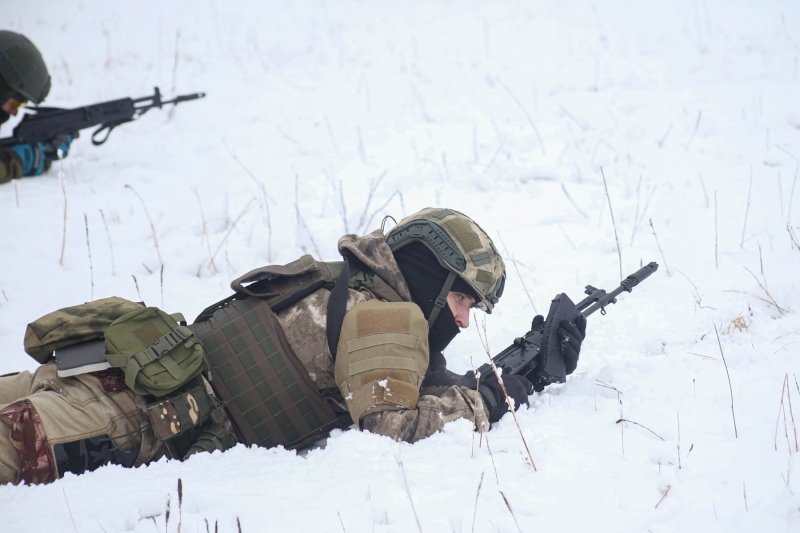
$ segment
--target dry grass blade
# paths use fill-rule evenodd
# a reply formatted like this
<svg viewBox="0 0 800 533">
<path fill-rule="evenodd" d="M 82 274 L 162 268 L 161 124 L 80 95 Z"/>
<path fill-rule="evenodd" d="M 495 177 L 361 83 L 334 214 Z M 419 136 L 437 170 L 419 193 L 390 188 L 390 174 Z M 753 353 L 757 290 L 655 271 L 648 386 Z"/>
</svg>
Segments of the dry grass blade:
<svg viewBox="0 0 800 533">
<path fill-rule="evenodd" d="M 768 290 L 766 286 L 766 279 L 763 285 L 758 278 L 751 270 L 746 267 L 742 267 L 746 270 L 753 276 L 759 286 L 764 292 L 769 299 L 768 303 L 776 307 L 779 313 L 783 314 L 787 312 L 786 310 L 779 306 Z"/>
<path fill-rule="evenodd" d="M 87 215 L 84 213 L 85 228 L 88 254 L 90 271 L 91 291 L 91 300 L 94 300 L 94 288 L 93 265 L 90 241 L 90 235 Z"/>
<path fill-rule="evenodd" d="M 115 261 L 112 242 L 111 240 L 110 233 L 106 220 L 103 210 L 100 210 L 101 216 L 105 229 L 107 236 L 110 251 L 112 268 L 112 276 L 115 276 Z"/>
<path fill-rule="evenodd" d="M 65 490 L 62 486 L 62 490 L 68 510 L 73 526 L 74 530 L 77 532 L 78 530 L 75 523 L 74 519 L 65 491 Z"/>
<path fill-rule="evenodd" d="M 751 198 L 752 187 L 753 175 L 753 168 L 751 164 L 750 173 L 750 177 L 748 195 L 747 203 L 744 218 L 742 235 L 740 244 L 740 248 L 743 248 L 743 244 L 745 239 L 746 228 Z"/>
<path fill-rule="evenodd" d="M 624 422 L 626 422 L 634 424 L 639 426 L 647 430 L 657 437 L 663 441 L 665 441 L 665 439 L 650 429 L 643 425 L 637 422 L 628 419 L 622 418 L 621 418 L 616 421 L 617 424 Z"/>
<path fill-rule="evenodd" d="M 131 185 L 127 184 L 123 187 L 130 189 L 137 197 L 140 201 L 142 205 L 150 226 L 155 248 L 160 265 L 164 265 L 160 252 L 158 238 L 156 230 L 152 219 L 149 214 L 146 204 L 142 198 L 136 190 L 131 186 Z"/>
<path fill-rule="evenodd" d="M 216 256 L 233 231 L 240 220 L 247 212 L 251 208 L 253 204 L 256 200 L 256 198 L 251 198 L 251 200 L 247 203 L 243 209 L 234 221 L 228 231 L 219 244 L 211 256 L 209 260 L 209 265 L 213 260 Z"/>
<path fill-rule="evenodd" d="M 661 498 L 654 508 L 657 509 L 659 505 L 660 505 L 667 496 L 671 488 L 671 485 L 667 485 L 665 490 L 663 493 Z"/>
<path fill-rule="evenodd" d="M 509 86 L 504 83 L 503 81 L 498 79 L 497 81 L 502 85 L 509 94 L 514 101 L 523 112 L 528 122 L 531 126 L 536 136 L 543 154 L 545 158 L 547 158 L 547 154 L 545 146 L 539 131 L 533 120 L 524 106 L 512 91 Z"/>
<path fill-rule="evenodd" d="M 738 440 L 738 430 L 736 425 L 735 416 L 733 397 L 732 388 L 729 372 L 722 348 L 717 328 L 715 323 L 714 327 L 717 339 L 723 362 L 725 367 L 726 373 L 728 380 L 731 399 L 731 403 L 732 415 L 735 432 L 735 436 Z"/>
<path fill-rule="evenodd" d="M 489 452 L 493 467 L 496 477 L 496 481 L 499 486 L 499 478 L 491 449 L 489 443 L 489 439 L 487 434 L 486 438 L 487 442 L 487 448 Z M 474 436 L 474 431 L 473 434 Z"/>
<path fill-rule="evenodd" d="M 485 472 L 482 472 L 478 487 L 477 489 L 474 510 L 472 528 L 472 532 L 474 533 L 475 529 L 478 502 L 479 500 L 479 496 L 483 481 Z"/>
<path fill-rule="evenodd" d="M 561 186 L 562 190 L 567 198 L 570 202 L 584 219 L 588 219 L 588 215 L 579 207 L 568 192 L 564 183 L 562 181 Z"/>
<path fill-rule="evenodd" d="M 649 224 L 651 228 L 659 250 L 661 256 L 665 266 L 666 271 L 669 277 L 671 277 L 671 273 L 667 263 L 662 249 L 659 241 L 651 218 L 649 220 Z"/>
<path fill-rule="evenodd" d="M 66 243 L 67 218 L 68 212 L 68 202 L 66 190 L 63 170 L 59 172 L 59 178 L 64 198 L 64 211 L 63 222 L 62 245 L 60 258 L 59 265 L 63 266 L 64 262 Z"/>
<path fill-rule="evenodd" d="M 611 216 L 617 248 L 618 253 L 619 263 L 620 280 L 624 279 L 622 265 L 621 249 L 619 241 L 618 234 L 612 207 L 606 181 L 604 174 L 603 168 L 600 167 L 607 199 Z"/>
<path fill-rule="evenodd" d="M 203 230 L 203 236 L 206 244 L 209 260 L 209 264 L 215 273 L 218 273 L 219 271 L 214 261 L 208 232 L 207 223 L 199 193 L 196 187 L 191 188 L 197 199 L 200 211 Z M 201 271 L 198 268 L 198 277 Z"/>
<path fill-rule="evenodd" d="M 483 336 L 481 336 L 481 332 L 477 325 L 474 314 L 473 319 L 480 339 L 491 365 L 495 375 L 497 378 L 503 392 L 510 411 L 517 427 L 532 467 L 536 472 L 537 469 L 528 446 L 520 425 L 516 416 L 514 403 L 509 396 L 502 379 L 501 373 L 496 366 L 492 358 L 488 342 L 488 338 L 486 332 L 485 315 L 483 321 Z"/>
<path fill-rule="evenodd" d="M 525 284 L 524 279 L 521 275 L 518 268 L 517 263 L 514 258 L 508 250 L 499 231 L 498 230 L 498 235 L 503 246 L 504 251 L 506 255 L 511 261 L 519 278 L 531 305 L 535 313 L 538 314 L 538 311 L 527 288 Z"/>
<path fill-rule="evenodd" d="M 503 499 L 510 513 L 519 532 L 521 533 L 521 529 L 518 523 L 515 515 L 509 503 L 507 498 L 503 492 L 499 490 L 499 492 Z"/>
<path fill-rule="evenodd" d="M 406 475 L 402 461 L 399 460 L 397 461 L 402 473 L 404 484 L 405 489 L 411 505 L 412 511 L 414 515 L 416 523 L 420 532 L 421 533 L 423 532 L 420 521 L 418 517 L 410 491 L 408 484 Z"/>
</svg>

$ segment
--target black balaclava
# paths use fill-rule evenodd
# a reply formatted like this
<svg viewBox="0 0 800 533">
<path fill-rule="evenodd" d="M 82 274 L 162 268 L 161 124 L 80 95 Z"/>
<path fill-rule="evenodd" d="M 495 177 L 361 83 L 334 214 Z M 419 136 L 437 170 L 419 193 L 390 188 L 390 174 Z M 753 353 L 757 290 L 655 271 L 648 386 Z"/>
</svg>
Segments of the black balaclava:
<svg viewBox="0 0 800 533">
<path fill-rule="evenodd" d="M 393 254 L 408 285 L 413 300 L 421 309 L 426 319 L 430 316 L 437 298 L 441 291 L 449 272 L 440 265 L 436 257 L 424 244 L 415 242 L 404 247 Z M 441 351 L 453 340 L 460 330 L 448 305 L 444 305 L 429 332 L 429 345 L 431 355 Z M 474 296 L 474 292 L 461 278 L 457 277 L 452 289 Z"/>
<path fill-rule="evenodd" d="M 5 81 L 1 75 L 0 77 L 0 101 L 0 106 L 6 103 L 8 99 L 8 95 L 11 94 L 11 89 Z M 10 119 L 10 115 L 2 110 L 0 110 L 0 124 L 6 123 L 5 122 Z"/>
</svg>

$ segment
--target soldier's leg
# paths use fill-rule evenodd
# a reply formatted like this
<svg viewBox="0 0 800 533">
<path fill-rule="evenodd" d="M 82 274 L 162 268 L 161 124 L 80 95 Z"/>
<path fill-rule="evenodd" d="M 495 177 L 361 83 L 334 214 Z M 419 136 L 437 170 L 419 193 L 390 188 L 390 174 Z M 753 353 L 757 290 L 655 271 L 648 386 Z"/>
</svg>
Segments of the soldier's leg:
<svg viewBox="0 0 800 533">
<path fill-rule="evenodd" d="M 7 449 L 10 443 L 18 455 L 18 475 L 14 482 L 23 481 L 34 483 L 51 481 L 69 472 L 79 474 L 109 463 L 131 466 L 141 464 L 154 458 L 157 454 L 142 400 L 125 387 L 121 374 L 115 370 L 63 378 L 56 377 L 53 369 L 53 377 L 39 381 L 31 395 L 0 410 L 0 419 L 10 431 L 0 434 L 0 450 Z"/>
<path fill-rule="evenodd" d="M 0 423 L 0 485 L 16 482 L 19 470 L 19 457 L 11 442 L 10 428 L 6 424 Z"/>
<path fill-rule="evenodd" d="M 32 372 L 26 371 L 0 376 L 0 408 L 29 395 L 33 389 L 34 384 L 37 380 L 36 374 L 40 371 Z"/>
</svg>

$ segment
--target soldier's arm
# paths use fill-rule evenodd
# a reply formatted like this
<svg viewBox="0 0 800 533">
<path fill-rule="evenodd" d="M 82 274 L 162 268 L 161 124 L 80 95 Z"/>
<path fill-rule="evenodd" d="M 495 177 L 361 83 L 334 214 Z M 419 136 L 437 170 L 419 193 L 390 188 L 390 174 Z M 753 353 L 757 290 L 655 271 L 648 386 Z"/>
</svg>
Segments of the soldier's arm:
<svg viewBox="0 0 800 533">
<path fill-rule="evenodd" d="M 401 441 L 412 443 L 428 437 L 441 430 L 446 423 L 463 418 L 471 421 L 478 431 L 488 430 L 489 426 L 488 418 L 481 395 L 474 390 L 456 386 L 427 387 L 422 390 L 416 408 L 397 411 L 384 411 L 367 414 L 360 420 L 362 429 Z"/>
</svg>

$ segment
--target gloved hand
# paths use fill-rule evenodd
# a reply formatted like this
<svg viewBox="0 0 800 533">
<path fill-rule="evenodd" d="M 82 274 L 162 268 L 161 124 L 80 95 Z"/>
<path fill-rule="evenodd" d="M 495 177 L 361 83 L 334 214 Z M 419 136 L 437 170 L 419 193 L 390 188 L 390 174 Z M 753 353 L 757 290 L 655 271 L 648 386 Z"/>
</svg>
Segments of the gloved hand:
<svg viewBox="0 0 800 533">
<path fill-rule="evenodd" d="M 492 373 L 484 379 L 482 378 L 478 391 L 484 399 L 489 418 L 489 422 L 494 423 L 501 419 L 508 411 L 508 404 L 500 384 L 495 374 Z M 508 374 L 502 376 L 503 382 L 510 398 L 514 401 L 515 409 L 517 411 L 522 404 L 529 405 L 528 393 L 532 391 L 533 386 L 529 380 L 522 376 Z"/>
<path fill-rule="evenodd" d="M 573 373 L 577 366 L 581 345 L 585 337 L 586 327 L 586 319 L 583 315 L 579 315 L 571 321 L 567 320 L 562 320 L 557 331 L 557 336 L 560 341 L 559 348 L 564 358 L 567 375 Z"/>
<path fill-rule="evenodd" d="M 22 165 L 22 174 L 25 176 L 38 176 L 49 169 L 53 161 L 59 159 L 58 151 L 61 151 L 61 157 L 64 158 L 68 155 L 71 141 L 78 135 L 68 134 L 58 136 L 48 143 L 41 142 L 33 143 L 24 143 L 11 146 L 10 149 L 16 153 L 20 160 Z"/>
</svg>

